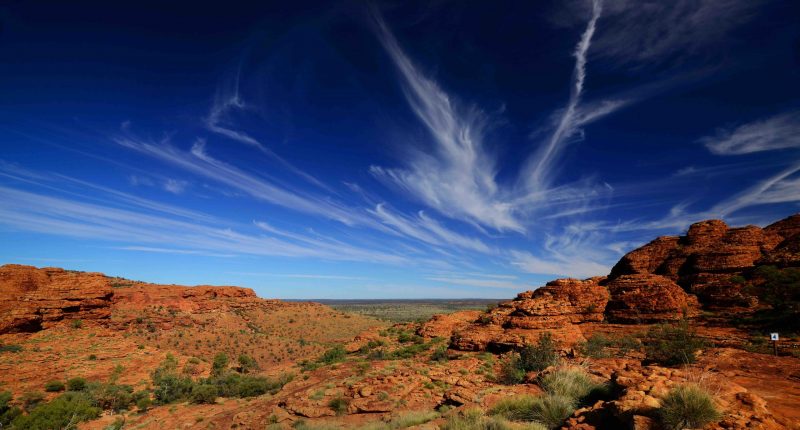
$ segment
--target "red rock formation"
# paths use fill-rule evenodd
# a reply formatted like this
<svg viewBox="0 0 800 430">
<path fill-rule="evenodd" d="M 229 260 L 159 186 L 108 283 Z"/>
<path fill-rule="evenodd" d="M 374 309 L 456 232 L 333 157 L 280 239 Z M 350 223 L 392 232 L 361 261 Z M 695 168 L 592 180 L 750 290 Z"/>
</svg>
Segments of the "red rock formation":
<svg viewBox="0 0 800 430">
<path fill-rule="evenodd" d="M 547 285 L 536 290 L 520 293 L 515 300 L 502 303 L 496 308 L 480 316 L 476 322 L 458 330 L 452 339 L 451 345 L 460 350 L 507 349 L 535 341 L 541 332 L 550 331 L 557 340 L 570 343 L 583 338 L 581 332 L 575 325 L 587 322 L 603 321 L 603 312 L 609 297 L 608 289 L 598 284 L 603 278 L 598 277 L 585 280 L 569 279 L 561 279 L 549 282 Z"/>
<path fill-rule="evenodd" d="M 799 241 L 800 215 L 794 215 L 762 229 L 753 225 L 740 228 L 730 228 L 721 220 L 702 221 L 692 225 L 684 237 L 661 237 L 625 255 L 614 267 L 609 276 L 610 281 L 626 275 L 645 274 L 660 275 L 670 279 L 691 293 L 696 294 L 704 306 L 712 308 L 739 306 L 754 306 L 757 302 L 753 297 L 743 292 L 741 283 L 736 281 L 736 276 L 745 273 L 757 264 L 774 264 L 782 266 L 800 265 Z"/>
<path fill-rule="evenodd" d="M 417 331 L 418 335 L 428 338 L 433 338 L 437 337 L 450 338 L 454 332 L 458 331 L 473 322 L 475 322 L 482 313 L 481 311 L 471 310 L 467 310 L 446 314 L 434 315 L 430 320 L 422 324 Z"/>
<path fill-rule="evenodd" d="M 113 293 L 106 277 L 98 273 L 73 272 L 55 268 L 46 268 L 38 269 L 32 266 L 14 265 L 0 266 L 0 333 L 27 332 L 46 328 L 64 319 L 79 319 L 84 320 L 107 319 L 111 314 L 110 306 Z"/>
<path fill-rule="evenodd" d="M 607 285 L 611 297 L 605 310 L 610 322 L 635 323 L 646 323 L 678 319 L 685 316 L 695 316 L 698 312 L 699 305 L 695 296 L 687 294 L 684 290 L 670 279 L 659 275 L 643 274 L 636 274 L 632 275 L 624 275 L 610 281 Z"/>
</svg>

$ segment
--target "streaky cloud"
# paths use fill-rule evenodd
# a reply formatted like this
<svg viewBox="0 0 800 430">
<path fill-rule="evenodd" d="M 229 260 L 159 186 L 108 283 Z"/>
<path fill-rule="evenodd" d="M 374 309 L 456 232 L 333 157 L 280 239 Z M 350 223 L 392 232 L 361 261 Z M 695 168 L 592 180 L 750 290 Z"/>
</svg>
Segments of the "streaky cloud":
<svg viewBox="0 0 800 430">
<path fill-rule="evenodd" d="M 719 128 L 714 135 L 703 137 L 697 141 L 703 145 L 711 152 L 718 155 L 737 155 L 792 148 L 800 148 L 800 110 L 778 114 L 778 115 L 733 127 Z"/>
</svg>

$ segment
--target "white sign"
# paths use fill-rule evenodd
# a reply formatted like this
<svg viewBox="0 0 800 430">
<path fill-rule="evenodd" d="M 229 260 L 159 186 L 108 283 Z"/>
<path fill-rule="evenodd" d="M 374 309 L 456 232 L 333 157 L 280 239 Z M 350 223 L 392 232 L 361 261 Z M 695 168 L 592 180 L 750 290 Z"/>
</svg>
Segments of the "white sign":
<svg viewBox="0 0 800 430">
<path fill-rule="evenodd" d="M 779 333 L 771 333 L 770 336 L 771 341 L 778 341 L 779 339 Z"/>
</svg>

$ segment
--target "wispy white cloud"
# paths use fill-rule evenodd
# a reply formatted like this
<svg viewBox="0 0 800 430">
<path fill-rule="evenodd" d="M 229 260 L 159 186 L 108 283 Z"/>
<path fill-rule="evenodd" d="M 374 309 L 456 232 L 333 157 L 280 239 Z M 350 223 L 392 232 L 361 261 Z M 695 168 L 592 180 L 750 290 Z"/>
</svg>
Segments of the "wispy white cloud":
<svg viewBox="0 0 800 430">
<path fill-rule="evenodd" d="M 507 280 L 478 278 L 458 277 L 429 277 L 428 280 L 439 282 L 458 287 L 459 286 L 463 286 L 489 288 L 498 288 L 519 291 L 527 290 L 533 288 L 532 286 L 524 284 L 515 283 Z"/>
<path fill-rule="evenodd" d="M 681 59 L 687 55 L 709 54 L 719 42 L 727 39 L 733 30 L 750 19 L 763 1 L 759 0 L 674 0 L 667 2 L 655 0 L 615 0 L 606 2 L 604 14 L 604 29 L 596 40 L 596 56 L 613 59 L 619 65 L 639 65 L 660 63 L 673 59 Z M 586 1 L 574 1 L 571 8 L 565 8 L 554 18 L 561 23 L 573 24 L 581 14 L 575 10 L 585 8 Z"/>
<path fill-rule="evenodd" d="M 718 129 L 714 135 L 701 138 L 697 141 L 703 144 L 713 153 L 719 155 L 736 155 L 790 148 L 800 148 L 800 111 L 792 111 L 773 116 L 768 118 L 732 127 Z"/>
<path fill-rule="evenodd" d="M 196 255 L 226 258 L 236 257 L 236 254 L 223 254 L 204 251 L 182 249 L 136 246 L 123 246 L 113 248 L 128 251 L 133 251 L 153 253 L 178 254 L 179 255 Z"/>
<path fill-rule="evenodd" d="M 395 230 L 405 235 L 435 246 L 452 246 L 485 253 L 491 251 L 489 247 L 480 240 L 463 235 L 447 228 L 421 211 L 413 218 L 392 211 L 383 204 L 378 204 L 371 212 L 385 224 Z"/>
<path fill-rule="evenodd" d="M 168 178 L 163 185 L 164 190 L 174 194 L 182 194 L 185 190 L 188 185 L 188 181 L 179 180 L 170 178 Z"/>
<path fill-rule="evenodd" d="M 461 106 L 441 89 L 437 83 L 425 77 L 405 54 L 379 14 L 375 11 L 374 16 L 379 38 L 395 64 L 403 80 L 406 97 L 413 111 L 429 131 L 435 145 L 432 151 L 414 151 L 407 169 L 390 169 L 374 166 L 370 170 L 376 177 L 386 180 L 399 186 L 427 205 L 447 216 L 502 230 L 525 231 L 522 223 L 512 212 L 496 182 L 495 159 L 487 150 L 484 142 L 487 120 L 485 114 L 477 108 Z"/>
<path fill-rule="evenodd" d="M 275 277 L 282 278 L 305 279 L 337 280 L 369 280 L 372 279 L 368 277 L 356 276 L 337 275 L 317 274 L 276 273 L 255 272 L 227 272 L 236 275 L 252 276 Z"/>
<path fill-rule="evenodd" d="M 362 248 L 337 241 L 297 235 L 289 234 L 258 235 L 243 232 L 247 226 L 235 226 L 230 223 L 210 224 L 191 222 L 135 211 L 36 193 L 0 186 L 0 198 L 4 203 L 0 209 L 0 223 L 24 230 L 59 235 L 125 243 L 127 247 L 136 246 L 138 251 L 173 250 L 220 254 L 244 254 L 264 256 L 305 257 L 333 260 L 342 260 L 399 264 L 408 261 L 404 256 L 374 248 Z"/>
<path fill-rule="evenodd" d="M 176 166 L 196 175 L 207 178 L 240 191 L 254 198 L 297 211 L 315 215 L 338 221 L 347 225 L 367 225 L 380 229 L 381 225 L 369 217 L 364 211 L 341 204 L 327 198 L 289 189 L 271 180 L 248 173 L 231 165 L 216 159 L 207 153 L 204 140 L 197 140 L 188 153 L 176 148 L 167 141 L 156 143 L 143 141 L 130 137 L 118 137 L 114 139 L 118 144 Z"/>
<path fill-rule="evenodd" d="M 610 267 L 575 255 L 566 256 L 561 254 L 550 255 L 546 258 L 538 257 L 526 251 L 511 251 L 511 255 L 512 259 L 511 264 L 526 272 L 537 274 L 582 278 L 607 274 Z"/>
<path fill-rule="evenodd" d="M 593 109 L 579 111 L 579 106 L 586 78 L 587 53 L 590 47 L 593 36 L 596 30 L 596 25 L 602 11 L 602 5 L 600 0 L 592 0 L 592 15 L 573 53 L 575 60 L 570 96 L 566 108 L 561 112 L 554 131 L 547 140 L 528 161 L 523 176 L 528 188 L 535 192 L 549 188 L 552 181 L 552 168 L 564 144 L 577 132 L 579 127 L 620 107 L 622 102 L 606 102 Z"/>
<path fill-rule="evenodd" d="M 237 128 L 235 123 L 231 118 L 231 113 L 245 111 L 251 108 L 244 101 L 240 93 L 241 70 L 237 70 L 235 78 L 227 81 L 219 88 L 209 112 L 205 120 L 206 127 L 213 132 L 257 149 L 264 154 L 276 161 L 285 169 L 318 187 L 331 191 L 329 187 L 310 174 L 296 167 L 253 136 Z"/>
</svg>

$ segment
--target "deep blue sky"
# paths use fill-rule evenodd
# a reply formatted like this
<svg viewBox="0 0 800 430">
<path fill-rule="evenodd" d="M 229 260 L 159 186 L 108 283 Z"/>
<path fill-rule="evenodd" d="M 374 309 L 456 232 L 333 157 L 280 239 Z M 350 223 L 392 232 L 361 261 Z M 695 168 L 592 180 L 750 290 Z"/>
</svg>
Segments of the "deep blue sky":
<svg viewBox="0 0 800 430">
<path fill-rule="evenodd" d="M 693 221 L 719 217 L 733 224 L 766 224 L 800 210 L 800 3 L 791 1 L 707 0 L 586 2 L 559 2 L 230 2 L 214 6 L 193 2 L 3 2 L 0 14 L 0 262 L 96 271 L 154 282 L 232 284 L 251 287 L 264 297 L 301 298 L 508 297 L 556 277 L 603 275 L 623 253 L 661 234 L 679 234 Z"/>
</svg>

